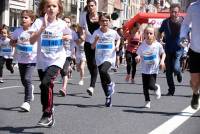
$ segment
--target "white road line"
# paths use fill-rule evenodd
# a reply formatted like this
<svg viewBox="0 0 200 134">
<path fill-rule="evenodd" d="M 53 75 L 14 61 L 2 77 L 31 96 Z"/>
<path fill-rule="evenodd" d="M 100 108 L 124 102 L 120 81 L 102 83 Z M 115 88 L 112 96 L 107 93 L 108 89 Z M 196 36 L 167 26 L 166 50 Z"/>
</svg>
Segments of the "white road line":
<svg viewBox="0 0 200 134">
<path fill-rule="evenodd" d="M 10 87 L 6 87 L 0 88 L 0 90 L 8 89 L 13 88 L 21 88 L 23 86 L 8 86 Z"/>
<path fill-rule="evenodd" d="M 189 106 L 186 108 L 181 112 L 179 112 L 181 113 L 174 116 L 170 119 L 155 129 L 148 134 L 170 134 L 172 132 L 187 120 L 200 109 L 200 107 L 196 110 L 192 109 L 191 106 Z"/>
</svg>

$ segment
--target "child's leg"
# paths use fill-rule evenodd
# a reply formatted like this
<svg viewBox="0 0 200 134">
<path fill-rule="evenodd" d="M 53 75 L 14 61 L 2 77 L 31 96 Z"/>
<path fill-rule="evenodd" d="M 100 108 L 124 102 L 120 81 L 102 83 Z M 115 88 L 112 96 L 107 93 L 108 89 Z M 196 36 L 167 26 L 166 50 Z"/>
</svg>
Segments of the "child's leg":
<svg viewBox="0 0 200 134">
<path fill-rule="evenodd" d="M 52 115 L 53 101 L 53 90 L 54 84 L 53 82 L 59 73 L 60 69 L 60 68 L 54 65 L 49 67 L 48 67 L 46 71 L 40 70 L 38 70 L 39 76 L 41 80 L 40 88 L 41 90 L 41 98 L 42 110 L 44 114 L 44 116 L 46 116 L 50 117 Z"/>
<path fill-rule="evenodd" d="M 99 66 L 98 66 L 100 78 L 101 80 L 102 87 L 104 91 L 106 97 L 110 96 L 109 95 L 108 89 L 108 85 L 111 83 L 111 79 L 109 74 L 108 71 L 111 66 L 111 63 L 109 62 L 104 62 L 104 63 Z"/>
<path fill-rule="evenodd" d="M 14 73 L 13 64 L 12 63 L 13 59 L 6 59 L 6 68 L 12 73 Z"/>
<path fill-rule="evenodd" d="M 33 89 L 32 80 L 32 74 L 34 70 L 36 65 L 35 63 L 29 64 L 20 64 L 19 62 L 18 67 L 19 65 L 19 69 L 21 80 L 21 81 L 25 89 L 25 93 L 24 102 L 26 102 L 30 103 L 33 98 L 32 97 L 32 87 Z"/>
<path fill-rule="evenodd" d="M 0 56 L 0 77 L 2 80 L 3 74 L 3 67 L 5 63 L 5 60 L 3 56 Z"/>
<path fill-rule="evenodd" d="M 150 101 L 149 90 L 149 80 L 150 76 L 147 74 L 142 74 L 143 90 L 144 96 L 145 97 L 145 101 Z"/>
<path fill-rule="evenodd" d="M 81 60 L 80 67 L 80 79 L 83 80 L 84 74 L 85 62 L 84 60 Z"/>
<path fill-rule="evenodd" d="M 69 57 L 67 57 L 64 65 L 62 70 L 61 71 L 61 75 L 63 79 L 62 85 L 62 89 L 60 91 L 61 95 L 64 96 L 66 95 L 66 92 L 68 80 L 69 66 L 70 66 L 71 58 Z"/>
<path fill-rule="evenodd" d="M 151 74 L 149 78 L 149 86 L 150 90 L 156 91 L 158 87 L 156 86 L 156 82 L 157 74 Z"/>
</svg>

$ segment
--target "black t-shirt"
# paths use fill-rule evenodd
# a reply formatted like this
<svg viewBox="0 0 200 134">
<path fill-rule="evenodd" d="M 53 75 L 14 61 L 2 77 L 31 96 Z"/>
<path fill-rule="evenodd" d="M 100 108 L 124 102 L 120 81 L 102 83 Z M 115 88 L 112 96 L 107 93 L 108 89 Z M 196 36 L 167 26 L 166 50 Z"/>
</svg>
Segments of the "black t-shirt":
<svg viewBox="0 0 200 134">
<path fill-rule="evenodd" d="M 98 22 L 91 22 L 89 18 L 89 13 L 87 13 L 86 16 L 87 23 L 89 32 L 92 34 L 93 34 L 95 30 L 97 30 L 100 26 Z"/>
<path fill-rule="evenodd" d="M 180 34 L 180 32 L 181 24 L 182 20 L 177 21 L 179 22 L 174 22 L 170 20 L 172 19 L 169 19 L 169 24 L 171 31 L 171 35 L 174 40 L 177 36 L 181 35 Z"/>
</svg>

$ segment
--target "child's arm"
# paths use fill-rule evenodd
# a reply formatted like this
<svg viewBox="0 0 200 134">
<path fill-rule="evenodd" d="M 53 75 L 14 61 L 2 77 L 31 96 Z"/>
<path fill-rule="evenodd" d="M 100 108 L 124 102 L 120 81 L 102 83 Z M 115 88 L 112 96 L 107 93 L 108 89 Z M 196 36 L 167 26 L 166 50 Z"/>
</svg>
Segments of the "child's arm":
<svg viewBox="0 0 200 134">
<path fill-rule="evenodd" d="M 119 51 L 120 41 L 120 40 L 119 38 L 116 42 L 115 51 Z"/>
<path fill-rule="evenodd" d="M 141 59 L 141 56 L 139 55 L 138 54 L 135 58 L 136 63 L 140 63 Z"/>
<path fill-rule="evenodd" d="M 160 69 L 163 70 L 165 69 L 165 65 L 164 61 L 165 61 L 166 54 L 164 52 L 161 54 L 160 65 Z"/>
<path fill-rule="evenodd" d="M 94 42 L 92 43 L 91 48 L 94 49 L 96 48 L 96 45 L 99 40 L 99 36 L 97 35 L 96 34 Z"/>
<path fill-rule="evenodd" d="M 82 31 L 79 31 L 80 37 L 79 35 L 79 39 L 76 40 L 76 44 L 79 45 L 84 42 L 85 42 L 86 37 L 86 33 L 84 29 L 83 28 L 79 29 Z"/>
</svg>

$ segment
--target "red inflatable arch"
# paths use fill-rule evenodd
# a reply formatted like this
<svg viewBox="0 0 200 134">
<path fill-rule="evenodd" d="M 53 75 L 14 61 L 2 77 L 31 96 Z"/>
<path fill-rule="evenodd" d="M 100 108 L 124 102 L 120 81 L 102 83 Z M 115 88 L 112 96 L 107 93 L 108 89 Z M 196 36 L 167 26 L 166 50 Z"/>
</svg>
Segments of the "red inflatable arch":
<svg viewBox="0 0 200 134">
<path fill-rule="evenodd" d="M 141 12 L 137 14 L 132 18 L 125 23 L 124 22 L 123 29 L 126 30 L 124 31 L 129 30 L 134 26 L 132 25 L 136 22 L 139 22 L 140 24 L 144 23 L 148 23 L 148 20 L 151 19 L 164 19 L 169 17 L 170 15 L 170 13 L 168 12 L 150 13 Z M 187 14 L 185 13 L 180 13 L 180 16 L 184 16 Z"/>
</svg>

